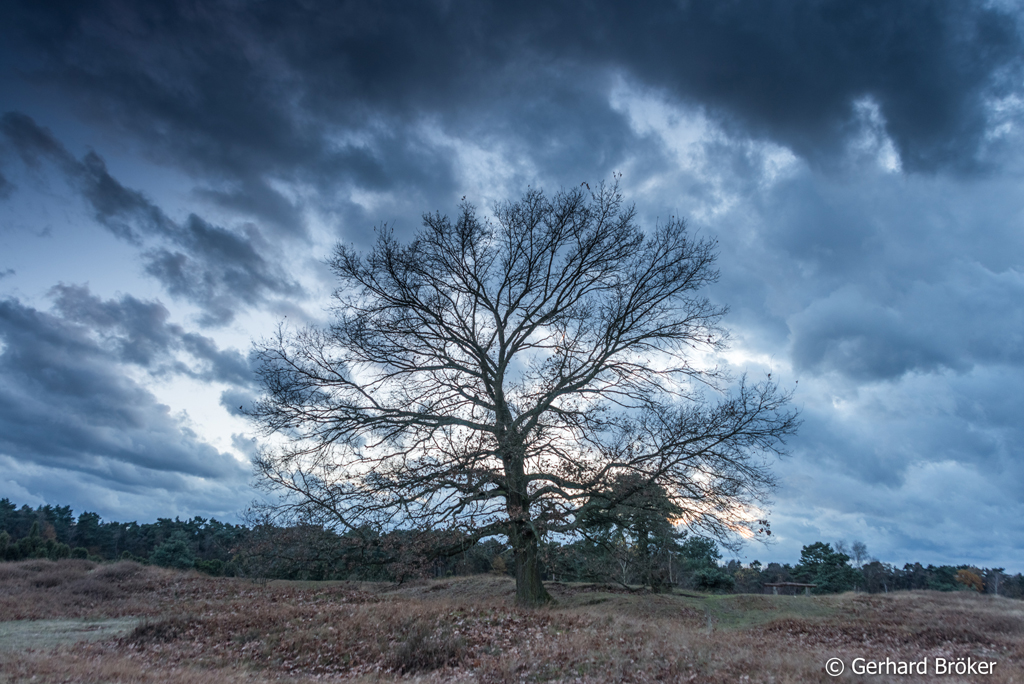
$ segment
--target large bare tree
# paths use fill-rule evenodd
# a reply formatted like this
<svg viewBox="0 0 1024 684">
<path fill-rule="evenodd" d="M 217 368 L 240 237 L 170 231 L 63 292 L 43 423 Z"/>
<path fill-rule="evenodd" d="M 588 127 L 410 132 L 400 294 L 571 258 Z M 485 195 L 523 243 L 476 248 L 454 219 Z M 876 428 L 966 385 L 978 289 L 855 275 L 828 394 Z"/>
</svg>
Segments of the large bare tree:
<svg viewBox="0 0 1024 684">
<path fill-rule="evenodd" d="M 638 489 L 663 487 L 681 512 L 680 523 L 717 538 L 759 530 L 755 512 L 773 483 L 767 464 L 798 425 L 787 396 L 770 377 L 758 383 L 734 382 L 705 360 L 724 347 L 725 333 L 718 324 L 724 312 L 700 293 L 715 278 L 715 242 L 690 236 L 681 220 L 672 219 L 644 232 L 616 186 L 601 185 L 596 191 L 569 190 L 549 198 L 536 189 L 494 208 L 493 218 L 485 221 L 465 201 L 455 220 L 437 213 L 424 216 L 424 228 L 410 244 L 400 243 L 385 225 L 368 255 L 340 245 L 328 262 L 341 281 L 330 327 L 284 331 L 256 345 L 264 394 L 251 413 L 267 440 L 256 466 L 263 486 L 283 492 L 282 506 L 340 528 L 447 529 L 462 543 L 504 534 L 514 549 L 518 604 L 535 605 L 550 600 L 542 581 L 537 546 L 545 533 L 573 533 L 596 508 L 609 508 L 636 493 L 612 484 L 629 481 Z"/>
</svg>

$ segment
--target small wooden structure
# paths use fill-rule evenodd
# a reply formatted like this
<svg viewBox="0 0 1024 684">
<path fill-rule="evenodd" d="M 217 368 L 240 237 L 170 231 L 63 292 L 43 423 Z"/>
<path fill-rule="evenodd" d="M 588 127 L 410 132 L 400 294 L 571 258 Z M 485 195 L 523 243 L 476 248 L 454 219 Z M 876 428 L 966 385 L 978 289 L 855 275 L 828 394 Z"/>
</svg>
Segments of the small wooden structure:
<svg viewBox="0 0 1024 684">
<path fill-rule="evenodd" d="M 764 585 L 766 594 L 768 588 L 771 587 L 773 596 L 781 593 L 784 595 L 796 595 L 798 589 L 803 588 L 805 595 L 810 595 L 812 588 L 816 588 L 817 584 L 811 584 L 792 582 L 780 582 L 776 583 L 765 583 Z M 778 590 L 782 588 L 782 593 Z"/>
</svg>

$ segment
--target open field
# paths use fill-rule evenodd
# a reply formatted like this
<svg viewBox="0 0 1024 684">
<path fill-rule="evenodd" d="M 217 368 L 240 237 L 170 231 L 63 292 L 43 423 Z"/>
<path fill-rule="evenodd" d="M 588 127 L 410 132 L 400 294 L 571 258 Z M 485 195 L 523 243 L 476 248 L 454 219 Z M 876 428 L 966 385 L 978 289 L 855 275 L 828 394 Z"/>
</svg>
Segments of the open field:
<svg viewBox="0 0 1024 684">
<path fill-rule="evenodd" d="M 513 583 L 506 577 L 484 576 L 417 582 L 400 586 L 341 582 L 322 583 L 274 582 L 261 586 L 248 580 L 214 578 L 127 563 L 100 566 L 84 561 L 0 563 L 0 682 L 220 682 L 307 682 L 337 679 L 360 682 L 425 681 L 504 682 L 686 682 L 955 681 L 1024 682 L 1024 602 L 968 593 L 915 592 L 884 595 L 851 594 L 821 597 L 631 593 L 601 586 L 549 584 L 556 606 L 524 612 L 512 607 Z M 991 676 L 851 676 L 851 662 L 857 657 L 881 660 L 964 659 L 997 663 Z M 846 672 L 835 681 L 824 673 L 825 662 L 834 656 L 846 661 Z"/>
</svg>

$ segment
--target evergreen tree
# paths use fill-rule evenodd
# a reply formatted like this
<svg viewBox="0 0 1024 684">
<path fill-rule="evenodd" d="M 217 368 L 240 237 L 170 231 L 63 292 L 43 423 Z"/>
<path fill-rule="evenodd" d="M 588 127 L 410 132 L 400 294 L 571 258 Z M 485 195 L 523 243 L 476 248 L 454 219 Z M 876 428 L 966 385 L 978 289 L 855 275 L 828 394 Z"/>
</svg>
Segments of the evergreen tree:
<svg viewBox="0 0 1024 684">
<path fill-rule="evenodd" d="M 860 584 L 861 574 L 849 565 L 850 556 L 834 550 L 828 543 L 816 542 L 802 548 L 800 562 L 794 570 L 794 574 L 801 582 L 818 584 L 813 593 L 837 593 L 851 590 Z"/>
<path fill-rule="evenodd" d="M 611 554 L 617 562 L 622 575 L 622 583 L 627 583 L 630 568 L 634 568 L 641 583 L 656 591 L 667 588 L 672 583 L 670 559 L 679 551 L 678 541 L 683 535 L 672 522 L 682 514 L 682 509 L 669 497 L 666 489 L 636 475 L 628 474 L 616 478 L 611 487 L 591 497 L 583 524 L 584 534 Z"/>
<path fill-rule="evenodd" d="M 181 569 L 189 569 L 195 567 L 195 555 L 185 531 L 178 530 L 172 533 L 170 537 L 156 548 L 150 556 L 149 561 L 156 565 Z"/>
</svg>

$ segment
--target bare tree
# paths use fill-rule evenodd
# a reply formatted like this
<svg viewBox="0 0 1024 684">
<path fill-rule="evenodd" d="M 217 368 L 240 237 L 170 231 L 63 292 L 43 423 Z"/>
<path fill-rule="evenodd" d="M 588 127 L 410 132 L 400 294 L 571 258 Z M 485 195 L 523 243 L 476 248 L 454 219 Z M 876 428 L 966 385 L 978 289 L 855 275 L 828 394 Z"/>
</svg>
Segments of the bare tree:
<svg viewBox="0 0 1024 684">
<path fill-rule="evenodd" d="M 714 242 L 689 237 L 682 221 L 673 219 L 646 233 L 636 224 L 634 207 L 625 206 L 617 187 L 601 185 L 595 192 L 564 191 L 549 199 L 537 190 L 495 207 L 493 220 L 480 220 L 473 206 L 464 202 L 455 221 L 437 213 L 424 216 L 424 228 L 411 244 L 401 244 L 386 226 L 379 228 L 375 247 L 364 257 L 341 245 L 327 262 L 341 281 L 330 327 L 284 331 L 256 346 L 264 395 L 250 415 L 268 439 L 255 466 L 263 486 L 283 493 L 281 509 L 346 530 L 369 524 L 392 529 L 445 528 L 464 545 L 492 535 L 506 535 L 513 548 L 518 604 L 535 606 L 550 599 L 542 583 L 538 544 L 545 533 L 573 533 L 595 508 L 609 508 L 650 486 L 663 487 L 681 511 L 680 520 L 696 531 L 722 539 L 742 529 L 764 529 L 748 512 L 774 485 L 767 465 L 798 425 L 788 397 L 771 378 L 724 393 L 730 379 L 717 368 L 696 363 L 696 353 L 722 351 L 726 335 L 718 325 L 724 311 L 698 292 L 716 279 Z M 636 488 L 611 488 L 627 474 Z"/>
<path fill-rule="evenodd" d="M 853 562 L 853 566 L 859 569 L 866 563 L 869 562 L 869 556 L 867 547 L 865 543 L 856 539 L 851 546 L 850 555 Z"/>
</svg>

